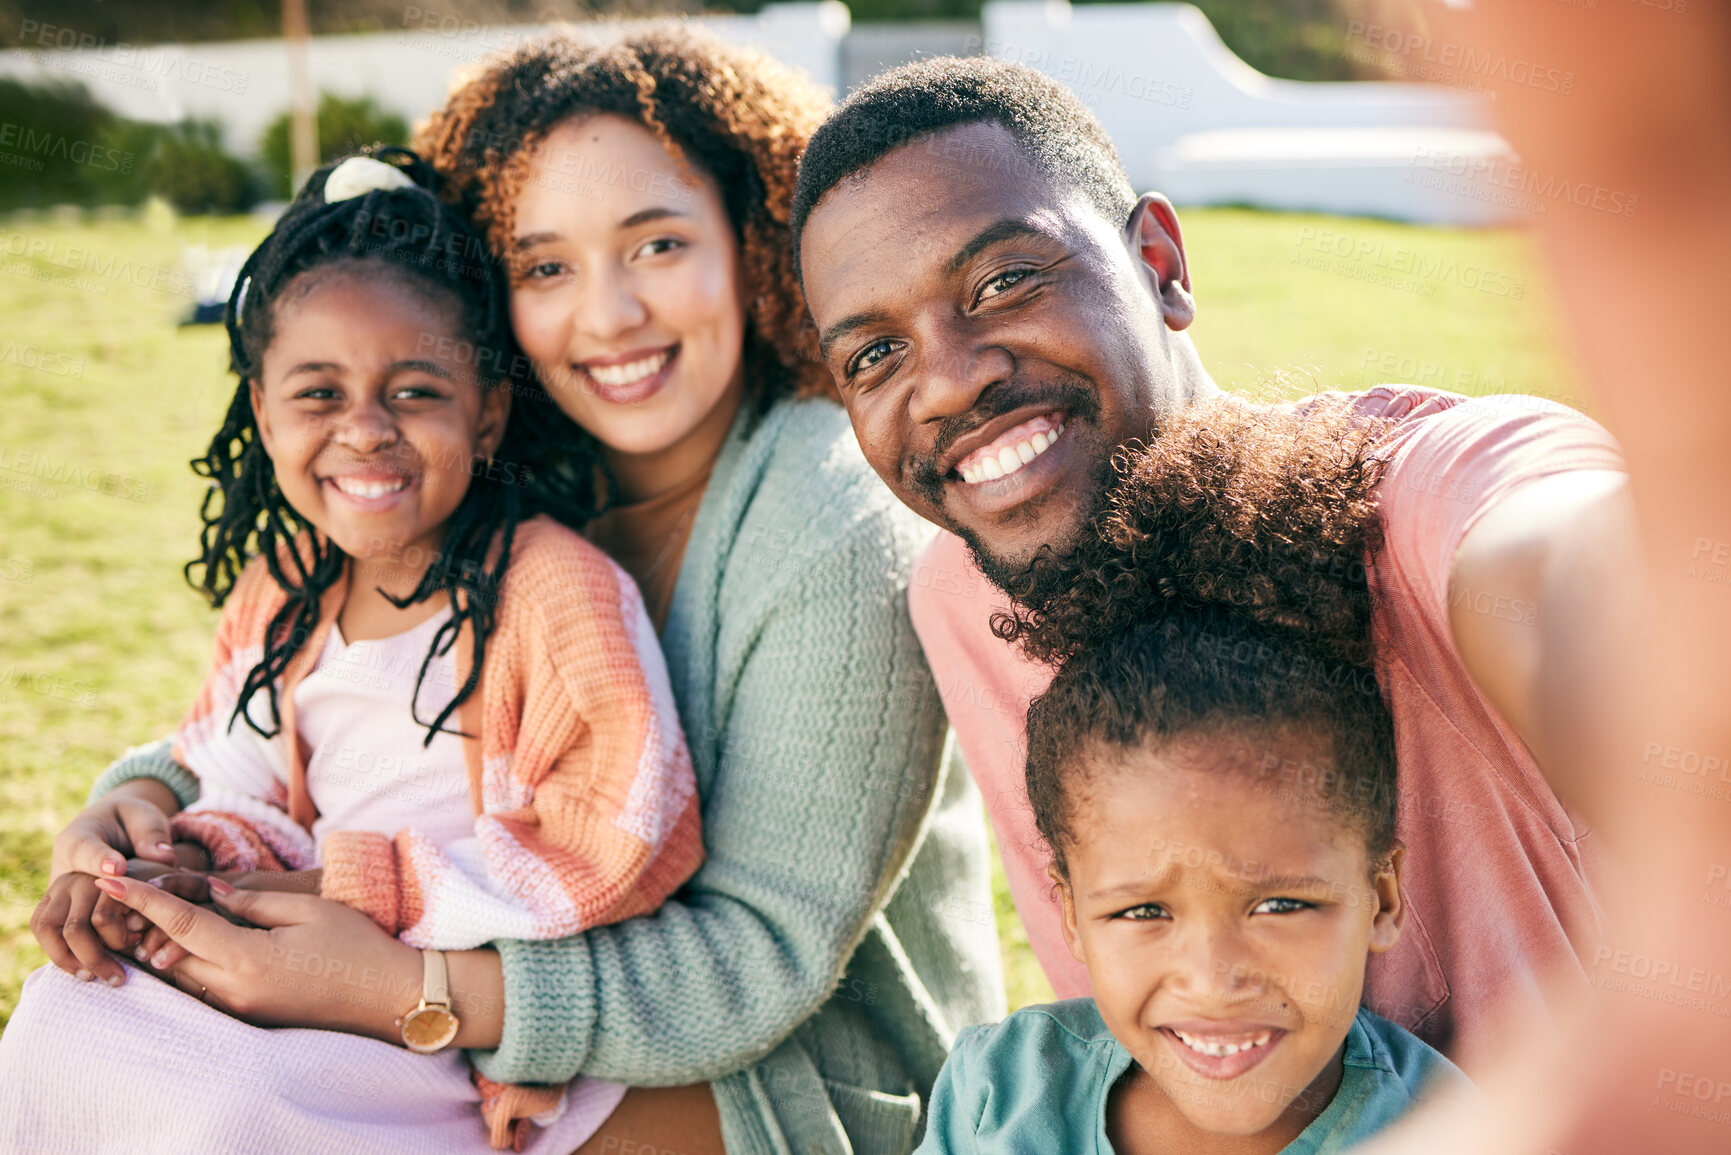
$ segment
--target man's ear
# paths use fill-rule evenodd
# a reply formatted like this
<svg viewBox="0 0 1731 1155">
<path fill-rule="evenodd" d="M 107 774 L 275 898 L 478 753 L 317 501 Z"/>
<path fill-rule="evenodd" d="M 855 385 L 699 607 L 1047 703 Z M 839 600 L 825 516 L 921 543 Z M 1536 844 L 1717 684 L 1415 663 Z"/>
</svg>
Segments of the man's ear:
<svg viewBox="0 0 1731 1155">
<path fill-rule="evenodd" d="M 1159 193 L 1146 193 L 1139 199 L 1126 224 L 1126 238 L 1133 258 L 1146 284 L 1159 303 L 1167 327 L 1175 332 L 1185 330 L 1195 319 L 1195 307 L 1180 227 L 1174 207 Z"/>
<path fill-rule="evenodd" d="M 1394 843 L 1386 863 L 1375 872 L 1371 879 L 1372 892 L 1379 906 L 1370 930 L 1369 949 L 1372 954 L 1384 953 L 1398 942 L 1404 925 L 1406 910 L 1400 888 L 1400 881 L 1404 860 L 1404 845 L 1398 838 Z"/>
<path fill-rule="evenodd" d="M 1078 933 L 1071 885 L 1054 864 L 1050 864 L 1046 872 L 1058 895 L 1061 909 L 1061 930 L 1066 945 L 1075 960 L 1085 966 L 1082 944 Z"/>
<path fill-rule="evenodd" d="M 247 382 L 251 409 L 261 444 L 268 457 L 273 452 L 273 434 L 269 424 L 268 413 L 263 401 L 262 388 L 257 378 L 249 378 Z"/>
</svg>

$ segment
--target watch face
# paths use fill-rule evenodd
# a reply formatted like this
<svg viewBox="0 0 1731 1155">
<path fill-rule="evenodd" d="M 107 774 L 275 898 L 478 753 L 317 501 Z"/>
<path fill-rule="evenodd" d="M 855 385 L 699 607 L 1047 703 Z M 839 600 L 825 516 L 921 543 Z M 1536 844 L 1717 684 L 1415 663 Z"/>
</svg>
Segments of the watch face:
<svg viewBox="0 0 1731 1155">
<path fill-rule="evenodd" d="M 457 1017 L 449 1011 L 438 1007 L 424 1007 L 413 1012 L 403 1022 L 402 1035 L 405 1045 L 412 1051 L 419 1053 L 432 1053 L 448 1045 L 455 1036 L 459 1026 Z"/>
</svg>

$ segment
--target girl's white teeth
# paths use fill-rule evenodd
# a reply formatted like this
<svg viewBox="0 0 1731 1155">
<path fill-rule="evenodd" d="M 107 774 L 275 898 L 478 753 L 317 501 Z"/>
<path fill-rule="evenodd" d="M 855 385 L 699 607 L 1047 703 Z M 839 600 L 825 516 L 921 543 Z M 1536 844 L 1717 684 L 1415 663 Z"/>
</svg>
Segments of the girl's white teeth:
<svg viewBox="0 0 1731 1155">
<path fill-rule="evenodd" d="M 655 354 L 626 363 L 613 365 L 589 365 L 584 368 L 598 383 L 609 386 L 624 386 L 633 384 L 659 371 L 666 363 L 670 354 L 664 350 Z"/>
<path fill-rule="evenodd" d="M 965 482 L 976 483 L 983 480 L 996 480 L 1014 473 L 1046 451 L 1064 430 L 1064 424 L 1059 424 L 1049 432 L 1038 432 L 1028 439 L 1014 446 L 1001 449 L 996 457 L 986 457 L 974 464 L 957 466 Z"/>
<path fill-rule="evenodd" d="M 408 483 L 407 478 L 400 478 L 390 481 L 362 481 L 358 479 L 338 477 L 332 479 L 333 484 L 345 494 L 362 498 L 375 498 L 404 489 Z"/>
<path fill-rule="evenodd" d="M 1214 1057 L 1226 1057 L 1267 1043 L 1272 1036 L 1272 1032 L 1263 1032 L 1252 1039 L 1237 1043 L 1216 1042 L 1191 1037 L 1175 1029 L 1171 1032 L 1188 1047 L 1201 1053 Z"/>
</svg>

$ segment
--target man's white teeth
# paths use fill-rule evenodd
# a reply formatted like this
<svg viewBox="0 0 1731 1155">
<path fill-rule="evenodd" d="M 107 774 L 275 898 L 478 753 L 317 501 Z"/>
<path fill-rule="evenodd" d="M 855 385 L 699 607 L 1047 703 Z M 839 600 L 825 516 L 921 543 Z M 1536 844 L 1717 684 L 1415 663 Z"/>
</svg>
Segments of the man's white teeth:
<svg viewBox="0 0 1731 1155">
<path fill-rule="evenodd" d="M 1266 1044 L 1272 1036 L 1272 1032 L 1263 1032 L 1251 1039 L 1235 1043 L 1212 1041 L 1193 1037 L 1173 1028 L 1172 1033 L 1191 1049 L 1212 1057 L 1225 1057 Z"/>
<path fill-rule="evenodd" d="M 1046 451 L 1064 430 L 1065 424 L 1059 424 L 1048 432 L 1038 432 L 1015 446 L 1003 448 L 995 457 L 986 457 L 974 464 L 957 466 L 965 482 L 974 483 L 984 480 L 996 480 L 1014 473 Z"/>
<path fill-rule="evenodd" d="M 666 363 L 670 355 L 666 349 L 657 353 L 627 363 L 612 365 L 589 365 L 584 368 L 601 385 L 617 387 L 634 384 L 659 371 Z"/>
<path fill-rule="evenodd" d="M 332 479 L 333 484 L 345 494 L 366 499 L 375 498 L 407 488 L 408 478 L 398 478 L 388 481 L 365 481 L 355 478 L 338 477 Z"/>
</svg>

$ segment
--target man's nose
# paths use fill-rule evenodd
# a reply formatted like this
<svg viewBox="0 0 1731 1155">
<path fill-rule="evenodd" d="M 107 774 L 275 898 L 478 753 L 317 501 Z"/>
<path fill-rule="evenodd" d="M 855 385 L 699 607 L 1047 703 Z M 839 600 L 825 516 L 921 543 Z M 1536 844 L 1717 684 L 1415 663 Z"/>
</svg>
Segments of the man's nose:
<svg viewBox="0 0 1731 1155">
<path fill-rule="evenodd" d="M 944 327 L 931 333 L 923 343 L 916 382 L 910 402 L 910 417 L 918 424 L 961 416 L 974 408 L 981 394 L 989 387 L 1009 380 L 1014 370 L 1014 359 L 1002 346 L 989 343 L 982 334 L 972 332 L 966 327 L 957 325 Z"/>
</svg>

